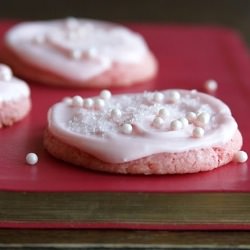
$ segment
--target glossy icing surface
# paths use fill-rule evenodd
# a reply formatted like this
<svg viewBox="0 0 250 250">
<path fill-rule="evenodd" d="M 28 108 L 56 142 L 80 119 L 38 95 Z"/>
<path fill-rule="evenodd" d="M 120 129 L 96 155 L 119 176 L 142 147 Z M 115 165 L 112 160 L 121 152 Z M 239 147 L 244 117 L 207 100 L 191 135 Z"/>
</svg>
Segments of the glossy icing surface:
<svg viewBox="0 0 250 250">
<path fill-rule="evenodd" d="M 79 102 L 79 98 L 69 98 L 52 106 L 48 114 L 48 125 L 50 132 L 66 143 L 76 147 L 104 161 L 112 163 L 119 163 L 133 160 L 153 154 L 165 152 L 183 152 L 189 150 L 222 145 L 230 140 L 233 136 L 237 129 L 237 124 L 232 116 L 229 107 L 218 99 L 214 97 L 196 91 L 180 90 L 168 90 L 161 92 L 146 92 L 138 94 L 120 95 L 108 97 L 100 95 L 91 99 L 84 99 Z M 190 112 L 193 112 L 196 116 L 191 119 Z M 204 132 L 195 132 L 198 128 Z"/>
<path fill-rule="evenodd" d="M 4 64 L 0 64 L 0 104 L 1 102 L 10 101 L 14 101 L 20 98 L 27 97 L 29 97 L 30 93 L 30 90 L 27 84 L 23 81 L 13 76 L 12 71 L 9 66 L 8 66 Z"/>
<path fill-rule="evenodd" d="M 69 19 L 51 21 L 31 22 L 24 23 L 17 25 L 8 32 L 5 38 L 7 45 L 21 57 L 28 62 L 64 76 L 78 81 L 90 79 L 98 75 L 111 68 L 112 64 L 119 63 L 136 64 L 141 62 L 148 52 L 148 48 L 142 36 L 122 26 L 106 22 L 83 19 L 67 18 Z"/>
</svg>

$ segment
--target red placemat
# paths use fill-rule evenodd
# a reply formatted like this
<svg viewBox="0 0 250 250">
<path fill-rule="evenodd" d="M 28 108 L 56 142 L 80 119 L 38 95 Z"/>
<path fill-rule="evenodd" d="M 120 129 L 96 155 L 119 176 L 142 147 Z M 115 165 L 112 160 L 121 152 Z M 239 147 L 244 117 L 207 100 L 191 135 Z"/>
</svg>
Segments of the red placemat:
<svg viewBox="0 0 250 250">
<path fill-rule="evenodd" d="M 32 92 L 33 107 L 30 115 L 21 122 L 9 128 L 0 129 L 0 191 L 12 191 L 59 192 L 68 191 L 85 192 L 89 191 L 110 192 L 230 192 L 250 192 L 250 173 L 247 164 L 237 164 L 231 163 L 225 166 L 209 172 L 194 174 L 158 176 L 127 176 L 108 174 L 85 170 L 56 160 L 45 151 L 42 144 L 43 131 L 46 125 L 46 116 L 48 108 L 63 97 L 79 94 L 83 96 L 97 95 L 100 90 L 62 89 L 40 85 L 33 82 L 29 82 Z M 133 88 L 115 89 L 114 93 L 137 91 L 149 89 L 181 88 L 192 89 L 202 89 L 203 82 L 208 79 L 216 79 L 219 84 L 217 96 L 229 105 L 244 137 L 244 150 L 249 152 L 250 146 L 249 120 L 247 111 L 250 104 L 250 65 L 246 47 L 237 33 L 227 29 L 214 27 L 206 27 L 135 24 L 128 24 L 129 27 L 143 35 L 159 61 L 160 69 L 159 76 L 154 85 L 138 86 Z M 28 166 L 25 162 L 25 157 L 28 152 L 36 152 L 39 157 L 39 163 L 35 166 Z M 2 21 L 0 27 L 1 44 L 4 33 L 14 22 Z"/>
</svg>

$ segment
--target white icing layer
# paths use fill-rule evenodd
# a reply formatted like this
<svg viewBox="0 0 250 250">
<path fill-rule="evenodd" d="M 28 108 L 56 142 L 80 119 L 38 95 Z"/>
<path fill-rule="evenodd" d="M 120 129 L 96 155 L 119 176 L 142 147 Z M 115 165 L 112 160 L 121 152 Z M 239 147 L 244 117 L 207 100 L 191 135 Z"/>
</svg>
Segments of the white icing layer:
<svg viewBox="0 0 250 250">
<path fill-rule="evenodd" d="M 112 163 L 122 163 L 158 153 L 167 152 L 182 152 L 193 149 L 204 148 L 221 145 L 229 141 L 233 136 L 237 129 L 237 124 L 232 116 L 229 107 L 218 99 L 214 97 L 198 92 L 183 90 L 176 90 L 180 95 L 179 101 L 172 102 L 173 90 L 162 91 L 163 96 L 159 99 L 155 98 L 156 92 L 146 92 L 142 94 L 118 95 L 105 100 L 104 106 L 100 109 L 93 106 L 88 106 L 84 105 L 84 99 L 82 107 L 77 106 L 73 106 L 69 100 L 60 102 L 52 106 L 48 113 L 48 126 L 51 133 L 66 143 L 76 147 L 104 161 Z M 197 114 L 208 114 L 210 118 L 208 124 L 203 124 L 204 134 L 200 137 L 193 136 L 193 129 L 199 126 L 195 123 L 200 120 L 187 123 L 187 119 L 183 119 L 190 112 Z M 171 129 L 171 123 L 177 120 L 182 123 L 181 128 L 176 130 Z M 101 97 L 93 97 L 94 103 Z M 167 112 L 162 112 L 163 108 Z"/>
<path fill-rule="evenodd" d="M 14 101 L 19 99 L 21 98 L 25 98 L 30 96 L 30 90 L 26 83 L 23 81 L 13 77 L 10 81 L 7 82 L 3 81 L 0 80 L 0 102 L 10 101 Z"/>
<path fill-rule="evenodd" d="M 8 32 L 6 36 L 6 43 L 17 54 L 28 62 L 53 72 L 55 72 L 67 78 L 80 81 L 89 79 L 98 75 L 111 68 L 111 65 L 116 62 L 121 63 L 136 64 L 140 62 L 148 52 L 148 48 L 142 36 L 122 26 L 106 22 L 96 21 L 85 19 L 77 19 L 71 18 L 69 19 L 52 21 L 30 22 L 17 25 Z"/>
<path fill-rule="evenodd" d="M 8 66 L 4 64 L 0 64 L 0 104 L 3 102 L 13 101 L 17 100 L 21 98 L 25 98 L 30 96 L 30 90 L 27 84 L 23 81 L 17 78 L 13 77 L 12 71 L 9 66 Z"/>
</svg>

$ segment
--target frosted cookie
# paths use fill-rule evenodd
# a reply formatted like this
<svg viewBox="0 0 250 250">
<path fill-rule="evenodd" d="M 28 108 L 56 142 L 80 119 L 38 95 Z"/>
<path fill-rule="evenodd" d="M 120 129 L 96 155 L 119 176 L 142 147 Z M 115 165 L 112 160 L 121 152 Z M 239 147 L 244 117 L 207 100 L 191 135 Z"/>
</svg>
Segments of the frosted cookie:
<svg viewBox="0 0 250 250">
<path fill-rule="evenodd" d="M 114 173 L 129 174 L 162 174 L 191 173 L 210 170 L 228 163 L 233 160 L 235 153 L 239 151 L 242 145 L 242 137 L 227 105 L 215 97 L 195 91 L 181 90 L 168 90 L 160 92 L 143 92 L 145 93 L 112 96 L 108 90 L 100 92 L 100 96 L 84 99 L 79 96 L 67 98 L 51 107 L 48 113 L 48 124 L 44 138 L 45 148 L 56 158 L 87 168 Z"/>
<path fill-rule="evenodd" d="M 15 26 L 6 33 L 5 40 L 5 50 L 3 50 L 3 57 L 13 68 L 16 73 L 29 79 L 46 83 L 47 84 L 63 86 L 94 87 L 121 86 L 126 86 L 141 82 L 144 82 L 154 77 L 157 71 L 157 63 L 155 58 L 141 35 L 127 28 L 117 24 L 107 22 L 84 19 L 68 18 L 63 20 L 28 22 L 22 23 Z"/>
<path fill-rule="evenodd" d="M 30 94 L 30 90 L 27 84 L 23 81 L 19 79 L 14 77 L 10 68 L 6 65 L 0 63 L 0 128 L 4 126 L 10 126 L 14 123 L 20 120 L 26 116 L 30 110 L 31 106 Z"/>
</svg>

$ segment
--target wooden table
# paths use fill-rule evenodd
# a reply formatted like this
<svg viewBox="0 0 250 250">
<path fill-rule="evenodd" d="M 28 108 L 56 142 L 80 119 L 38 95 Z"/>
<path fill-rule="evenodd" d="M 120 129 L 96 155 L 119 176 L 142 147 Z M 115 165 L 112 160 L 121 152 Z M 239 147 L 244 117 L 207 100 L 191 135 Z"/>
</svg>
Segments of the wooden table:
<svg viewBox="0 0 250 250">
<path fill-rule="evenodd" d="M 220 231 L 194 231 L 190 232 L 186 231 L 137 231 L 115 230 L 32 230 L 2 230 L 0 232 L 0 249 L 19 249 L 19 247 L 30 249 L 108 249 L 171 249 L 175 248 L 180 249 L 191 249 L 195 248 L 202 249 L 250 249 L 250 232 L 244 231 L 230 231 L 226 232 Z"/>
</svg>

